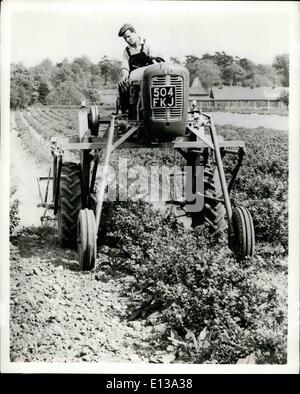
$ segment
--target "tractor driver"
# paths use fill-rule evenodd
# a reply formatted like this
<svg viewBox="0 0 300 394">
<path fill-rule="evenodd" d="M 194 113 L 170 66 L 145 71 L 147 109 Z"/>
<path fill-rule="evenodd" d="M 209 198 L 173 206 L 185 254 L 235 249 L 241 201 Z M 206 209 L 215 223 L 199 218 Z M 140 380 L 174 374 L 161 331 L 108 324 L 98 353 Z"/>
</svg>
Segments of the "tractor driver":
<svg viewBox="0 0 300 394">
<path fill-rule="evenodd" d="M 164 60 L 159 57 L 154 57 L 152 51 L 146 41 L 141 39 L 138 35 L 134 27 L 129 23 L 125 23 L 120 29 L 118 35 L 119 37 L 123 37 L 127 45 L 123 53 L 123 57 L 119 82 L 120 101 L 122 112 L 128 108 L 129 94 L 129 86 L 127 82 L 130 72 L 140 67 L 142 67 Z"/>
</svg>

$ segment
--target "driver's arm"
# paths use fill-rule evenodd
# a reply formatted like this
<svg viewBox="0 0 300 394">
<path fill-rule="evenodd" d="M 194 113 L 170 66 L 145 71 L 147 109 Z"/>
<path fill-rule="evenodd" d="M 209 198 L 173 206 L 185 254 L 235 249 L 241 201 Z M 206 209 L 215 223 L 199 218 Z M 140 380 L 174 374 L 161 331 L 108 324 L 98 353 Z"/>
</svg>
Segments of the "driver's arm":
<svg viewBox="0 0 300 394">
<path fill-rule="evenodd" d="M 120 83 L 126 82 L 129 76 L 129 70 L 126 68 L 122 68 L 121 71 L 120 75 L 119 82 Z"/>
<path fill-rule="evenodd" d="M 119 79 L 119 83 L 123 83 L 126 82 L 129 76 L 129 58 L 126 50 L 124 50 L 122 59 L 121 70 Z"/>
</svg>

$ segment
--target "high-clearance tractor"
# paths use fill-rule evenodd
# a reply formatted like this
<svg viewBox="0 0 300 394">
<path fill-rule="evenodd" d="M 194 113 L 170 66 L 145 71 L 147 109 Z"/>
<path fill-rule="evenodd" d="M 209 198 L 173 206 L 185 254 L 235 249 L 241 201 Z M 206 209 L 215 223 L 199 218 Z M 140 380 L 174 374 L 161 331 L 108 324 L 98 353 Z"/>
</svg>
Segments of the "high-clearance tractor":
<svg viewBox="0 0 300 394">
<path fill-rule="evenodd" d="M 223 232 L 227 227 L 229 247 L 238 259 L 254 256 L 255 240 L 253 223 L 249 210 L 241 206 L 233 207 L 229 196 L 245 154 L 245 143 L 241 141 L 225 141 L 223 137 L 217 135 L 212 116 L 197 109 L 189 110 L 189 71 L 183 66 L 169 62 L 160 62 L 132 71 L 129 78 L 129 104 L 126 111 L 120 109 L 119 104 L 109 120 L 101 120 L 96 104 L 88 109 L 83 102 L 79 110 L 79 130 L 77 135 L 52 138 L 51 142 L 52 162 L 48 177 L 41 177 L 37 180 L 47 179 L 46 192 L 41 205 L 46 208 L 42 221 L 47 219 L 46 210 L 53 209 L 58 221 L 59 240 L 63 246 L 77 247 L 80 270 L 91 270 L 95 265 L 97 250 L 97 239 L 106 186 L 111 153 L 118 148 L 128 149 L 141 148 L 172 148 L 181 154 L 187 165 L 192 167 L 192 186 L 195 190 L 196 177 L 201 175 L 203 184 L 203 193 L 196 191 L 204 200 L 201 211 L 191 213 L 193 227 L 206 223 L 213 232 Z M 229 181 L 226 181 L 223 165 L 223 159 L 225 155 L 235 158 Z M 64 153 L 69 150 L 80 150 L 80 163 L 72 161 L 63 161 Z M 104 158 L 102 164 L 103 171 L 100 184 L 95 195 L 95 183 L 100 156 Z M 53 183 L 52 202 L 48 203 L 49 182 Z"/>
</svg>

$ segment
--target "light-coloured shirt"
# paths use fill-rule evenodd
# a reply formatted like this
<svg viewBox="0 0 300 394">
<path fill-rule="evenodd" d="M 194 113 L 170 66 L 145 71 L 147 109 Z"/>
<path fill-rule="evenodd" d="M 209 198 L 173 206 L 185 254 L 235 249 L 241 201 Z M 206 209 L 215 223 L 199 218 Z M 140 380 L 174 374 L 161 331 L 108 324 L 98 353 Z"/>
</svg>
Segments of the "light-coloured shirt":
<svg viewBox="0 0 300 394">
<path fill-rule="evenodd" d="M 143 51 L 146 55 L 150 57 L 155 57 L 159 55 L 153 55 L 153 51 L 152 50 L 148 44 L 146 40 L 141 40 L 140 36 L 139 38 L 139 44 L 135 47 L 127 46 L 128 50 L 129 48 L 129 53 L 132 55 L 140 53 L 141 51 L 142 44 L 144 43 L 143 47 Z M 122 62 L 121 68 L 124 69 L 123 68 L 129 71 L 129 56 L 126 48 L 125 48 L 123 53 Z"/>
</svg>

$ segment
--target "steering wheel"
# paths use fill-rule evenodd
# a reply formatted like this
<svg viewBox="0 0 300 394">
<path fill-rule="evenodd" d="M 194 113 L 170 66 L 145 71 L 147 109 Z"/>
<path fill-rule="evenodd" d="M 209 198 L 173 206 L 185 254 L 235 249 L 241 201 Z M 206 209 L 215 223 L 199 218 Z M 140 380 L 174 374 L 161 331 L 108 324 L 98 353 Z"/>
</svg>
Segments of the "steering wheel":
<svg viewBox="0 0 300 394">
<path fill-rule="evenodd" d="M 159 57 L 155 57 L 152 59 L 159 63 L 161 62 L 165 62 L 165 60 L 163 58 Z"/>
</svg>

